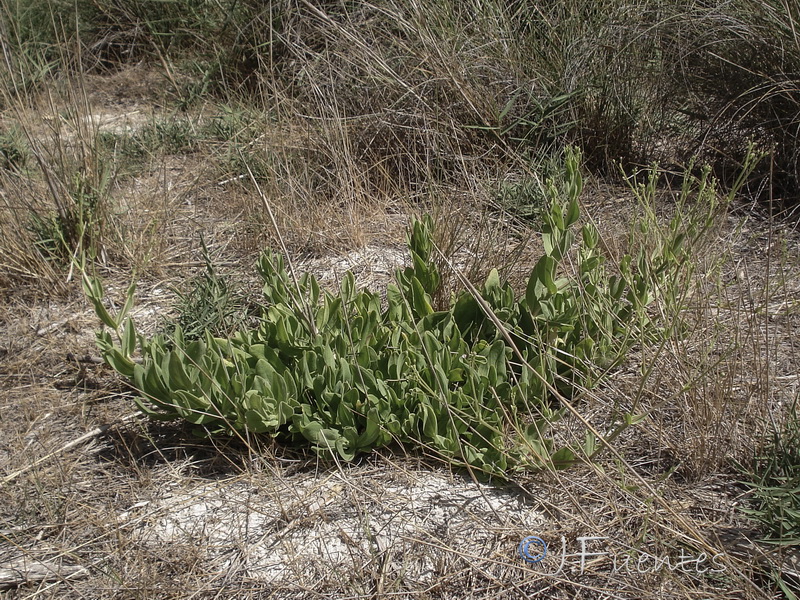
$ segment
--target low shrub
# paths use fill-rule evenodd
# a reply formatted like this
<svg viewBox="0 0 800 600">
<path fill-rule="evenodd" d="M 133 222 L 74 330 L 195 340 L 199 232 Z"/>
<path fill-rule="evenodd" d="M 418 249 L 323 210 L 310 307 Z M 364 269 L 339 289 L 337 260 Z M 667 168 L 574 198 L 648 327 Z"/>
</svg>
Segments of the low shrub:
<svg viewBox="0 0 800 600">
<path fill-rule="evenodd" d="M 385 306 L 377 293 L 356 289 L 353 273 L 344 275 L 337 295 L 322 291 L 313 274 L 295 278 L 280 255 L 266 251 L 258 264 L 266 302 L 259 326 L 220 339 L 209 333 L 190 341 L 180 326 L 169 336 L 139 337 L 128 313 L 134 292 L 130 291 L 124 309 L 114 318 L 104 309 L 101 282 L 84 274 L 85 290 L 107 328 L 98 332 L 98 344 L 107 363 L 134 382 L 139 408 L 154 419 L 189 421 L 201 435 L 269 434 L 285 445 L 308 446 L 320 453 L 346 459 L 395 442 L 420 446 L 458 465 L 499 476 L 515 469 L 568 466 L 576 457 L 574 448 L 555 448 L 547 428 L 564 413 L 562 402 L 595 385 L 634 345 L 659 335 L 659 329 L 646 313 L 660 282 L 679 268 L 681 231 L 655 257 L 622 259 L 618 273 L 610 276 L 598 248 L 599 233 L 588 223 L 575 234 L 582 183 L 577 152 L 567 154 L 564 189 L 549 184 L 550 209 L 543 218 L 544 253 L 531 272 L 524 295 L 519 296 L 493 270 L 480 291 L 471 289 L 455 296 L 446 310 L 435 311 L 430 300 L 440 283 L 430 217 L 414 220 L 408 240 L 413 265 L 396 273 L 396 283 L 388 288 Z M 576 260 L 576 272 L 567 272 L 568 258 Z M 142 361 L 133 360 L 138 347 Z"/>
</svg>

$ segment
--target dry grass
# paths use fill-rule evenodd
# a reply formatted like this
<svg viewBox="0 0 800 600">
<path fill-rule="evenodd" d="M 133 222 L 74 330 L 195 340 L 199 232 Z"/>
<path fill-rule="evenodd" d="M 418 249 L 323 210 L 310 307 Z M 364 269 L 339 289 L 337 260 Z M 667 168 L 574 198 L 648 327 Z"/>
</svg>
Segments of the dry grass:
<svg viewBox="0 0 800 600">
<path fill-rule="evenodd" d="M 512 83 L 496 78 L 500 37 L 489 48 L 470 44 L 472 32 L 453 30 L 453 48 L 442 47 L 434 32 L 455 25 L 425 18 L 421 6 L 388 4 L 408 42 L 393 51 L 412 58 L 395 67 L 366 40 L 382 38 L 377 16 L 357 39 L 345 18 L 334 20 L 303 2 L 312 20 L 287 26 L 287 36 L 307 31 L 281 60 L 303 60 L 303 79 L 264 78 L 260 98 L 238 97 L 253 110 L 238 117 L 236 102 L 193 104 L 183 113 L 169 108 L 180 74 L 164 79 L 139 67 L 107 77 L 83 76 L 53 82 L 28 104 L 7 94 L 2 122 L 20 129 L 29 161 L 0 173 L 0 569 L 23 560 L 86 569 L 5 592 L 7 598 L 516 598 L 543 595 L 559 598 L 776 598 L 768 573 L 772 565 L 790 574 L 795 556 L 755 542 L 760 533 L 739 512 L 748 498 L 731 461 L 746 458 L 798 394 L 798 232 L 757 216 L 725 214 L 696 255 L 684 302 L 687 330 L 659 347 L 640 346 L 604 384 L 576 401 L 577 413 L 556 425 L 560 442 L 582 441 L 584 419 L 613 440 L 611 448 L 564 472 L 515 474 L 507 485 L 480 483 L 422 454 L 384 451 L 350 464 L 326 464 L 261 439 L 197 441 L 178 425 L 148 423 L 132 414 L 131 392 L 108 368 L 79 359 L 96 353 L 93 336 L 97 323 L 65 258 L 47 258 L 36 248 L 29 215 L 69 212 L 79 174 L 98 195 L 97 226 L 69 241 L 67 255 L 81 248 L 95 255 L 111 298 L 119 303 L 133 271 L 140 282 L 136 318 L 143 332 L 153 332 L 172 309 L 176 288 L 202 267 L 201 236 L 223 272 L 247 282 L 259 249 L 280 243 L 264 206 L 269 207 L 292 257 L 331 286 L 349 268 L 361 284 L 381 289 L 405 257 L 401 238 L 411 213 L 431 212 L 437 224 L 437 245 L 471 281 L 480 282 L 493 266 L 518 286 L 540 252 L 535 228 L 499 210 L 489 181 L 537 179 L 528 156 L 453 123 L 492 122 L 500 92 Z M 597 223 L 612 261 L 627 250 L 630 223 L 640 210 L 628 190 L 593 182 L 584 193 L 585 217 Z M 120 150 L 137 133 L 175 122 L 192 124 L 169 145 L 163 139 L 133 158 Z M 516 547 L 527 534 L 548 540 L 554 557 L 538 567 L 521 562 Z M 648 572 L 654 561 L 642 553 L 672 561 L 706 553 L 702 565 Z M 589 550 L 610 552 L 580 565 L 580 538 L 589 536 Z M 625 412 L 645 417 L 616 436 L 613 426 Z M 345 80 L 356 90 L 342 96 L 329 84 Z M 670 193 L 664 192 L 658 222 L 670 214 Z M 441 302 L 459 284 L 451 272 Z M 492 32 L 498 24 L 484 19 L 473 25 Z M 562 538 L 570 555 L 558 570 Z M 225 137 L 213 133 L 213 123 L 228 127 Z"/>
</svg>

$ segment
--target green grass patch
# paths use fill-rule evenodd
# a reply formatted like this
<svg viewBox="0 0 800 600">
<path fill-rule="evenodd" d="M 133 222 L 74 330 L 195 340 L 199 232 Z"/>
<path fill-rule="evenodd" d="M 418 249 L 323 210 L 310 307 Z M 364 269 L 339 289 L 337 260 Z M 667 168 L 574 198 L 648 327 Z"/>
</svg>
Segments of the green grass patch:
<svg viewBox="0 0 800 600">
<path fill-rule="evenodd" d="M 800 547 L 800 414 L 795 400 L 783 425 L 772 432 L 761 452 L 757 454 L 749 464 L 739 465 L 740 470 L 745 477 L 744 483 L 749 487 L 752 493 L 749 506 L 742 511 L 758 523 L 764 536 L 761 542 L 790 549 Z M 772 578 L 789 599 L 797 598 L 800 582 L 795 577 L 793 582 L 782 576 L 780 570 L 776 568 L 771 573 Z"/>
</svg>

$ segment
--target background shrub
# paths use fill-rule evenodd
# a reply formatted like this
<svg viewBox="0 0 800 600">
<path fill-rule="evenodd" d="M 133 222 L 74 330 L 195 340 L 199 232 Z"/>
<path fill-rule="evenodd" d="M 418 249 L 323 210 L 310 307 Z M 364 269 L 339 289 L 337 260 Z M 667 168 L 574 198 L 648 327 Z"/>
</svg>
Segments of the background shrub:
<svg viewBox="0 0 800 600">
<path fill-rule="evenodd" d="M 293 116 L 305 115 L 316 128 L 320 118 L 346 120 L 350 152 L 361 163 L 370 185 L 379 190 L 389 181 L 414 188 L 433 177 L 445 182 L 462 173 L 465 157 L 483 157 L 511 164 L 571 143 L 581 147 L 588 165 L 602 174 L 617 174 L 615 163 L 684 165 L 698 153 L 713 163 L 724 182 L 741 166 L 750 143 L 773 155 L 772 166 L 758 170 L 751 188 L 774 186 L 775 196 L 791 202 L 798 198 L 798 133 L 800 52 L 797 3 L 774 0 L 741 0 L 703 3 L 619 0 L 609 3 L 462 2 L 302 2 L 282 0 L 266 4 L 252 0 L 148 2 L 133 1 L 19 2 L 4 0 L 2 7 L 17 71 L 29 73 L 22 81 L 34 81 L 49 69 L 74 65 L 56 42 L 67 39 L 83 45 L 82 62 L 102 68 L 146 58 L 166 67 L 179 95 L 191 103 L 207 92 L 228 97 L 251 94 Z M 335 171 L 335 159 L 320 157 L 323 171 Z M 177 74 L 186 74 L 191 81 L 178 84 Z"/>
</svg>

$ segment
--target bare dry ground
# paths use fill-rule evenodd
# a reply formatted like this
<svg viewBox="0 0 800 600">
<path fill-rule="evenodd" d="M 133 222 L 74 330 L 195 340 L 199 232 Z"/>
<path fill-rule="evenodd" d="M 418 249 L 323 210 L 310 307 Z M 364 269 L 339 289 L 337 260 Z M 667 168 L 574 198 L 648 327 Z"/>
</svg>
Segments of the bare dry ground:
<svg viewBox="0 0 800 600">
<path fill-rule="evenodd" d="M 421 454 L 389 449 L 347 464 L 324 463 L 261 440 L 196 440 L 178 424 L 153 424 L 135 413 L 131 390 L 107 367 L 84 358 L 97 356 L 93 335 L 99 324 L 75 277 L 64 270 L 53 278 L 57 285 L 14 279 L 4 285 L 0 318 L 0 586 L 6 598 L 596 598 L 772 598 L 769 569 L 782 570 L 788 579 L 800 569 L 797 552 L 758 544 L 759 531 L 740 511 L 749 498 L 731 462 L 751 457 L 761 435 L 798 395 L 800 364 L 795 342 L 800 332 L 800 234 L 792 227 L 733 210 L 719 220 L 694 274 L 688 335 L 659 349 L 639 348 L 620 370 L 578 404 L 584 417 L 602 429 L 613 413 L 628 409 L 647 417 L 614 440 L 615 451 L 564 471 L 515 475 L 510 483 L 481 482 Z M 145 332 L 154 331 L 173 313 L 176 287 L 202 268 L 201 233 L 217 265 L 233 278 L 255 286 L 252 265 L 261 247 L 275 243 L 261 199 L 253 188 L 219 171 L 212 152 L 175 152 L 116 179 L 111 192 L 119 235 L 107 237 L 106 295 L 119 303 L 134 269 L 139 280 L 135 317 Z M 283 234 L 299 265 L 331 283 L 350 268 L 360 284 L 381 288 L 405 258 L 403 235 L 411 204 L 380 199 L 370 206 L 344 203 L 324 210 L 297 202 L 282 203 L 269 189 Z M 441 224 L 454 224 L 453 239 L 481 239 L 484 246 L 452 247 L 457 264 L 480 271 L 491 260 L 515 260 L 520 273 L 535 260 L 537 244 L 505 223 L 463 218 L 469 204 L 454 203 L 456 195 L 434 208 Z M 154 76 L 125 73 L 87 83 L 93 126 L 117 133 L 142 127 L 161 113 Z M 584 192 L 584 213 L 597 223 L 610 256 L 624 251 L 629 223 L 639 208 L 629 191 L 591 183 Z M 548 556 L 534 565 L 521 560 L 517 545 L 532 534 L 548 543 Z M 36 111 L 22 116 L 46 131 L 53 118 L 44 99 Z M 292 131 L 266 131 L 268 144 L 291 146 Z M 558 435 L 569 441 L 581 424 L 570 417 L 558 424 Z"/>
</svg>

